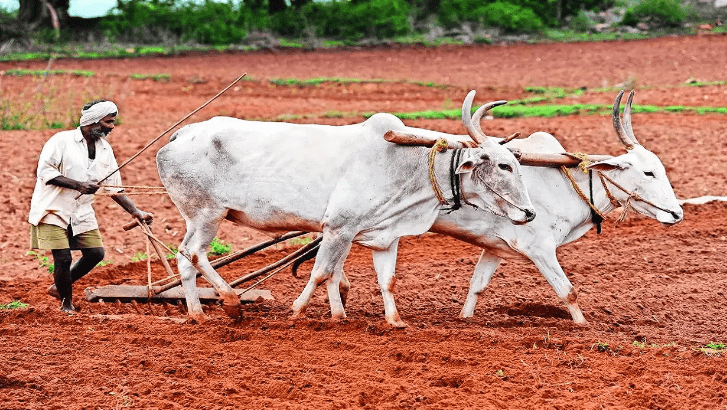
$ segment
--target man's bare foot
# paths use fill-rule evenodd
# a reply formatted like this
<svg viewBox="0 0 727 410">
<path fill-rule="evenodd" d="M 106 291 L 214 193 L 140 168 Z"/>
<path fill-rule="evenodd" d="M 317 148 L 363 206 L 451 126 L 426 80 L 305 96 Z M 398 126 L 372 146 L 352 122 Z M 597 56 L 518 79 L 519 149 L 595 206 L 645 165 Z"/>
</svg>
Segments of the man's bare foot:
<svg viewBox="0 0 727 410">
<path fill-rule="evenodd" d="M 70 315 L 77 313 L 77 310 L 71 302 L 66 303 L 66 301 L 64 298 L 60 307 L 60 310 L 69 314 Z"/>
<path fill-rule="evenodd" d="M 47 289 L 47 293 L 51 296 L 55 298 L 61 300 L 60 295 L 54 283 Z"/>
</svg>

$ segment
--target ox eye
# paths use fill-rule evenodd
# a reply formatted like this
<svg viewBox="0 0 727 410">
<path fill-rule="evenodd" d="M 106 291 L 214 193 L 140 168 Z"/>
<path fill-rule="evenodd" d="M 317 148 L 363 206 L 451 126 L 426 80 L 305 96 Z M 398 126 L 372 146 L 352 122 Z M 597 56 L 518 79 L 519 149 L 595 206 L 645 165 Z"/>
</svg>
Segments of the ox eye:
<svg viewBox="0 0 727 410">
<path fill-rule="evenodd" d="M 650 171 L 647 171 L 643 173 L 648 177 L 654 178 L 655 176 L 654 172 Z"/>
<path fill-rule="evenodd" d="M 498 167 L 503 170 L 509 172 L 513 172 L 513 170 L 511 166 L 507 164 L 499 164 Z"/>
<path fill-rule="evenodd" d="M 489 161 L 490 159 L 489 155 L 485 153 L 484 153 L 480 155 L 480 159 L 484 161 Z"/>
</svg>

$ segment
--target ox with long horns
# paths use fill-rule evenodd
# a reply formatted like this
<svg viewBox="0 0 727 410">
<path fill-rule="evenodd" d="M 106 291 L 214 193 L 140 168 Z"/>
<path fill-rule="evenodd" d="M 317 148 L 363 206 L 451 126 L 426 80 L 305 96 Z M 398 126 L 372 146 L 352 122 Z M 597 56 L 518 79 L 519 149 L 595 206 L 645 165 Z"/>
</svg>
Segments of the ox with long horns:
<svg viewBox="0 0 727 410">
<path fill-rule="evenodd" d="M 577 302 L 577 293 L 557 260 L 556 248 L 578 239 L 599 222 L 601 217 L 618 207 L 623 207 L 625 212 L 632 209 L 665 225 L 672 225 L 682 221 L 683 213 L 659 158 L 640 144 L 634 135 L 631 123 L 631 108 L 634 92 L 631 92 L 625 106 L 623 124 L 619 116 L 622 90 L 614 102 L 612 113 L 614 130 L 628 152 L 616 157 L 598 156 L 601 160 L 588 166 L 590 172 L 586 173 L 541 166 L 523 166 L 521 171 L 538 216 L 533 222 L 525 225 L 514 225 L 505 219 L 496 215 L 478 212 L 466 207 L 456 212 L 441 211 L 430 231 L 448 235 L 483 248 L 470 283 L 468 294 L 460 316 L 466 318 L 473 315 L 478 296 L 484 291 L 495 271 L 503 259 L 524 257 L 533 262 L 567 308 L 576 323 L 585 324 L 586 320 Z M 387 313 L 397 315 L 391 294 L 396 262 L 396 245 L 387 250 L 374 252 L 374 261 Z M 566 152 L 559 142 L 550 134 L 537 132 L 524 139 L 511 140 L 507 145 L 522 153 L 545 154 L 558 154 Z M 473 133 L 481 133 L 479 122 L 483 112 L 478 110 L 467 124 L 474 127 Z"/>
<path fill-rule="evenodd" d="M 479 293 L 483 292 L 503 258 L 525 257 L 533 262 L 569 310 L 574 321 L 580 324 L 587 323 L 577 303 L 577 292 L 566 276 L 557 259 L 556 248 L 580 238 L 598 222 L 600 217 L 619 207 L 624 207 L 624 218 L 628 210 L 634 210 L 667 226 L 680 222 L 683 218 L 683 212 L 668 180 L 664 166 L 656 155 L 642 146 L 635 137 L 631 121 L 631 108 L 634 92 L 630 93 L 624 108 L 623 123 L 620 118 L 621 91 L 613 103 L 612 118 L 615 132 L 626 149 L 627 153 L 591 164 L 587 168 L 590 172 L 573 171 L 570 178 L 561 169 L 523 165 L 523 176 L 539 217 L 531 225 L 511 226 L 498 217 L 475 215 L 468 211 L 449 214 L 441 213 L 430 230 L 456 237 L 470 243 L 480 246 L 483 250 L 472 277 L 466 301 L 461 312 L 461 317 L 472 317 Z M 525 152 L 562 153 L 566 151 L 551 134 L 538 132 L 525 139 L 514 140 L 507 145 Z"/>
<path fill-rule="evenodd" d="M 515 223 L 526 223 L 533 220 L 535 214 L 521 178 L 519 164 L 511 152 L 482 135 L 473 135 L 479 146 L 462 150 L 458 158 L 421 147 L 405 147 L 385 141 L 383 137 L 390 129 L 414 135 L 423 130 L 407 127 L 392 114 L 377 114 L 360 124 L 336 126 L 247 121 L 221 117 L 182 127 L 157 154 L 157 165 L 160 177 L 170 197 L 186 220 L 187 228 L 177 259 L 189 313 L 198 320 L 204 318 L 197 294 L 195 281 L 197 269 L 203 273 L 219 293 L 226 311 L 236 315 L 240 313 L 240 302 L 233 290 L 214 270 L 205 253 L 224 219 L 269 232 L 299 230 L 323 233 L 318 255 L 309 281 L 292 307 L 294 317 L 303 313 L 317 286 L 326 280 L 331 312 L 333 319 L 346 317 L 341 296 L 349 287 L 341 269 L 353 241 L 375 250 L 389 250 L 401 236 L 422 234 L 430 228 L 442 207 L 443 197 L 434 192 L 450 192 L 456 182 L 458 199 L 492 211 Z M 438 140 L 452 135 L 428 132 L 427 136 Z M 399 318 L 387 315 L 387 320 L 394 323 Z M 438 149 L 448 144 L 439 140 Z"/>
</svg>

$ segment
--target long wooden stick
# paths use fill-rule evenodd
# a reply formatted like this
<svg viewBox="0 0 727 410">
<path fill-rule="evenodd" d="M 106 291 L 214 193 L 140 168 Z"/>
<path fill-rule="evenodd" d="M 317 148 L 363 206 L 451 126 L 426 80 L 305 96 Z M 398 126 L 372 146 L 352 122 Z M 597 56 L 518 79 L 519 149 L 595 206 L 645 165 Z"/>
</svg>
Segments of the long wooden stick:
<svg viewBox="0 0 727 410">
<path fill-rule="evenodd" d="M 216 95 L 199 107 L 193 111 L 188 114 L 183 118 L 163 132 L 145 146 L 138 152 L 123 163 L 115 170 L 110 173 L 105 177 L 99 181 L 99 183 L 103 182 L 130 162 L 137 157 L 147 149 L 170 131 L 176 127 L 181 123 L 196 113 L 209 104 L 246 76 L 246 73 L 244 73 Z"/>
<path fill-rule="evenodd" d="M 212 261 L 210 263 L 214 269 L 221 267 L 261 250 L 278 243 L 307 233 L 307 232 L 296 231 L 287 233 L 278 237 L 256 245 L 251 246 L 244 250 L 236 252 L 225 257 L 219 258 Z M 177 279 L 164 285 L 154 287 L 155 293 L 160 293 L 169 289 L 173 288 L 182 284 L 181 280 Z M 124 230 L 127 227 L 133 228 L 137 224 L 130 224 L 125 225 Z M 202 276 L 201 272 L 197 272 L 196 278 Z"/>
</svg>

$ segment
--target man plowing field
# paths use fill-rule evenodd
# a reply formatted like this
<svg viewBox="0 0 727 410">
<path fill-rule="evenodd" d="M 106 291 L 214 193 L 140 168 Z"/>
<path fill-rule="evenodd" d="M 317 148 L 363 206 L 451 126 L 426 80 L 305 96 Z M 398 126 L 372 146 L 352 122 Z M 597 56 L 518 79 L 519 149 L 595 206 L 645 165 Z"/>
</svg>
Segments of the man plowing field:
<svg viewBox="0 0 727 410">
<path fill-rule="evenodd" d="M 104 257 L 104 249 L 93 206 L 93 194 L 99 190 L 101 180 L 106 179 L 104 190 L 125 210 L 137 219 L 152 222 L 152 214 L 139 210 L 129 198 L 122 193 L 120 173 L 116 172 L 105 178 L 112 171 L 117 169 L 117 163 L 110 145 L 105 138 L 114 128 L 119 109 L 112 101 L 98 100 L 88 103 L 82 108 L 79 128 L 57 133 L 46 142 L 40 155 L 37 170 L 37 178 L 31 202 L 31 207 L 28 221 L 31 225 L 31 249 L 51 249 L 54 262 L 54 284 L 49 289 L 49 293 L 61 300 L 61 310 L 70 313 L 75 311 L 72 301 L 72 284 L 90 272 Z M 72 250 L 81 250 L 82 256 L 72 265 Z"/>
</svg>

